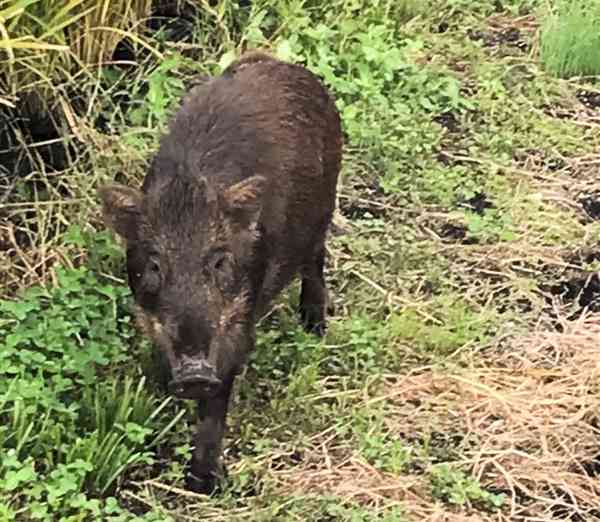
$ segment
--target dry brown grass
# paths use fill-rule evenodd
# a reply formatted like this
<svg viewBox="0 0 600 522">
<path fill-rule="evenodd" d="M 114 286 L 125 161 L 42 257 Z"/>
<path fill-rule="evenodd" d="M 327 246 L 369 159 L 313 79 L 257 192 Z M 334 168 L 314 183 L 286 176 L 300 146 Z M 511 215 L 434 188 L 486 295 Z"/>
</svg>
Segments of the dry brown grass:
<svg viewBox="0 0 600 522">
<path fill-rule="evenodd" d="M 77 153 L 71 158 L 70 163 L 64 170 L 53 170 L 47 167 L 39 150 L 45 143 L 19 143 L 14 146 L 14 153 L 22 155 L 24 161 L 32 166 L 32 172 L 21 178 L 12 173 L 12 183 L 7 182 L 11 177 L 0 178 L 5 184 L 0 186 L 0 298 L 37 284 L 53 284 L 55 280 L 54 268 L 59 265 L 70 266 L 80 264 L 84 258 L 85 252 L 81 249 L 64 243 L 64 237 L 69 225 L 79 225 L 84 229 L 90 224 L 101 230 L 101 224 L 95 190 L 101 179 L 109 179 L 117 173 L 135 178 L 142 174 L 146 161 L 142 153 L 124 143 L 120 137 L 104 135 L 92 128 L 88 118 L 72 115 L 70 134 L 58 141 L 73 139 L 93 146 L 93 153 L 88 155 Z M 16 188 L 17 181 L 27 183 L 31 189 L 30 197 L 18 196 Z"/>
<path fill-rule="evenodd" d="M 335 439 L 324 434 L 320 450 L 296 468 L 273 472 L 284 492 L 298 494 L 335 494 L 344 499 L 368 504 L 374 508 L 401 504 L 412 520 L 445 521 L 462 520 L 531 521 L 554 520 L 600 520 L 600 483 L 595 475 L 599 472 L 600 436 L 598 418 L 600 410 L 600 314 L 589 314 L 575 321 L 560 321 L 560 332 L 542 323 L 530 334 L 497 344 L 468 368 L 450 372 L 429 368 L 386 378 L 385 393 L 364 399 L 364 407 L 383 401 L 389 412 L 386 419 L 389 429 L 400 436 L 422 440 L 434 432 L 450 434 L 463 441 L 454 448 L 458 453 L 456 463 L 468 468 L 481 483 L 508 495 L 502 513 L 488 514 L 479 512 L 468 506 L 454 509 L 433 500 L 426 475 L 382 473 L 356 455 L 336 448 Z"/>
</svg>

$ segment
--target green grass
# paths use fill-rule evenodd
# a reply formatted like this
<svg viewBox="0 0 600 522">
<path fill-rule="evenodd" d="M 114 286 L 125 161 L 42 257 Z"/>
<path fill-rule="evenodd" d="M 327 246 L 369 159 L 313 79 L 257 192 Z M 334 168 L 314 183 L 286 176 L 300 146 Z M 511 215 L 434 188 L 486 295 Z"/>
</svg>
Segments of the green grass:
<svg viewBox="0 0 600 522">
<path fill-rule="evenodd" d="M 550 73 L 560 77 L 567 78 L 574 76 L 595 76 L 600 74 L 600 53 L 598 53 L 600 20 L 600 3 L 596 0 L 592 1 L 570 0 L 558 0 L 556 4 L 555 10 L 547 19 L 542 29 L 541 38 L 541 62 Z"/>
<path fill-rule="evenodd" d="M 464 400 L 456 386 L 468 371 L 487 371 L 521 333 L 529 331 L 552 311 L 541 289 L 573 274 L 583 277 L 596 267 L 598 224 L 586 214 L 578 199 L 580 193 L 594 193 L 596 152 L 600 143 L 593 118 L 581 114 L 576 85 L 557 80 L 547 61 L 548 38 L 565 32 L 543 33 L 541 55 L 520 48 L 502 35 L 518 27 L 520 39 L 535 51 L 535 25 L 524 24 L 522 16 L 537 16 L 540 24 L 556 24 L 560 6 L 544 21 L 545 2 L 513 0 L 509 2 L 480 1 L 446 0 L 434 11 L 421 2 L 338 0 L 332 2 L 259 0 L 246 7 L 225 0 L 197 7 L 187 42 L 174 42 L 168 28 L 143 36 L 155 52 L 139 50 L 135 66 L 73 67 L 84 108 L 73 110 L 75 125 L 61 128 L 65 165 L 54 169 L 33 142 L 19 149 L 32 167 L 19 175 L 1 209 L 0 232 L 0 468 L 0 520 L 99 520 L 402 521 L 422 520 L 432 512 L 489 520 L 508 513 L 510 491 L 499 490 L 497 473 L 476 466 L 478 427 L 463 428 Z M 329 240 L 328 281 L 336 311 L 323 341 L 305 333 L 297 323 L 297 285 L 281 296 L 259 330 L 257 348 L 236 388 L 226 445 L 229 479 L 219 497 L 200 497 L 183 494 L 183 467 L 189 457 L 193 404 L 169 402 L 151 380 L 156 371 L 149 346 L 134 329 L 121 249 L 100 221 L 95 188 L 110 179 L 138 185 L 158 144 L 158 139 L 189 80 L 199 74 L 217 74 L 245 47 L 268 47 L 280 57 L 304 64 L 323 78 L 336 97 L 347 139 L 338 205 L 349 232 Z M 550 506 L 524 497 L 522 508 L 541 513 Z M 68 77 L 50 82 L 59 91 L 75 81 Z M 483 397 L 490 386 L 476 388 Z"/>
</svg>

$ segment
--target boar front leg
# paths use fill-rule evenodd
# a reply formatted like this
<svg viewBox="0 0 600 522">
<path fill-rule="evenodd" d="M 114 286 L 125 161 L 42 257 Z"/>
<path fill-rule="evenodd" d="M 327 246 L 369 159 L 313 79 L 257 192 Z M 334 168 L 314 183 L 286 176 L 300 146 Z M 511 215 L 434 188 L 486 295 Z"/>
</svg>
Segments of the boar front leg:
<svg viewBox="0 0 600 522">
<path fill-rule="evenodd" d="M 193 454 L 187 479 L 188 489 L 198 493 L 209 494 L 213 492 L 224 475 L 224 468 L 221 460 L 222 440 L 224 435 L 230 395 L 234 379 L 233 373 L 228 379 L 223 380 L 223 384 L 215 396 L 197 401 L 198 413 L 198 424 L 194 439 L 195 448 Z"/>
<path fill-rule="evenodd" d="M 302 280 L 300 302 L 300 314 L 306 330 L 320 336 L 324 335 L 326 328 L 326 310 L 328 302 L 328 294 L 324 277 L 325 250 L 324 241 L 322 240 L 318 242 L 313 255 L 309 257 L 302 270 Z"/>
</svg>

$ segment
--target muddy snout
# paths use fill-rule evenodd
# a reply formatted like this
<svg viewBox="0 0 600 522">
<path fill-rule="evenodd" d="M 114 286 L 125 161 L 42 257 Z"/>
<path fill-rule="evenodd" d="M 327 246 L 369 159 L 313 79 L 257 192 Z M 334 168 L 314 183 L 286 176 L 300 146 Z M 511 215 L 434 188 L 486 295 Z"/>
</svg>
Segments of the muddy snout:
<svg viewBox="0 0 600 522">
<path fill-rule="evenodd" d="M 189 359 L 173 372 L 173 379 L 169 384 L 169 389 L 172 394 L 181 399 L 197 399 L 214 395 L 221 385 L 221 380 L 216 376 L 216 368 L 203 359 Z"/>
</svg>

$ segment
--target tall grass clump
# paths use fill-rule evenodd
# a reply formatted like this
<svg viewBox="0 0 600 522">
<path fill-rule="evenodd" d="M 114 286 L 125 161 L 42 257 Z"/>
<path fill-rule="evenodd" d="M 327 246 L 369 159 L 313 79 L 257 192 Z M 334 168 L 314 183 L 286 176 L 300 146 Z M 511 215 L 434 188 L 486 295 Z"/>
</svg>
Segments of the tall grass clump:
<svg viewBox="0 0 600 522">
<path fill-rule="evenodd" d="M 559 0 L 556 5 L 554 11 L 549 14 L 542 28 L 541 35 L 541 61 L 545 69 L 555 76 L 565 78 L 576 76 L 591 76 L 600 74 L 600 0 Z"/>
<path fill-rule="evenodd" d="M 54 1 L 46 0 L 0 0 L 0 58 L 2 62 L 0 69 L 0 90 L 3 94 L 0 104 L 11 105 L 24 97 L 37 106 L 45 106 L 48 98 L 52 98 L 57 88 L 67 82 L 81 81 L 89 72 L 87 67 L 96 67 L 111 58 L 118 43 L 125 38 L 140 41 L 135 33 L 141 22 L 150 14 L 151 0 L 121 0 L 117 1 L 67 0 Z"/>
</svg>

